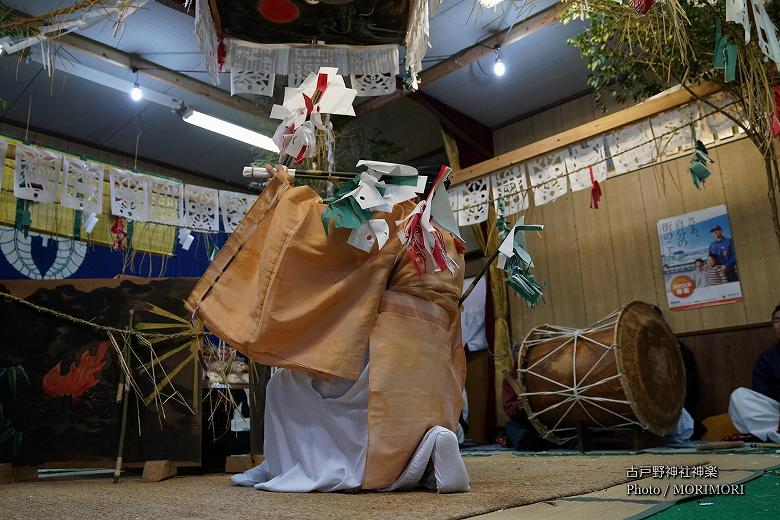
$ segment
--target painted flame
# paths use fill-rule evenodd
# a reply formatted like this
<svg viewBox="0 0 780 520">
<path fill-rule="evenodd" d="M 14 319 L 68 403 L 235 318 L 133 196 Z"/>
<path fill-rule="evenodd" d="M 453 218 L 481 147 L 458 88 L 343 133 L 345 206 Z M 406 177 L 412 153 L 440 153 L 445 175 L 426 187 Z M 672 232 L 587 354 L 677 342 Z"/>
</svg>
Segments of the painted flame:
<svg viewBox="0 0 780 520">
<path fill-rule="evenodd" d="M 70 368 L 67 374 L 61 376 L 61 362 L 50 369 L 42 380 L 42 387 L 46 394 L 52 397 L 67 396 L 78 398 L 84 394 L 88 389 L 98 384 L 100 380 L 95 377 L 104 367 L 106 362 L 106 353 L 109 346 L 109 342 L 100 342 L 97 354 L 93 356 L 88 349 L 83 353 L 78 363 L 71 363 Z"/>
</svg>

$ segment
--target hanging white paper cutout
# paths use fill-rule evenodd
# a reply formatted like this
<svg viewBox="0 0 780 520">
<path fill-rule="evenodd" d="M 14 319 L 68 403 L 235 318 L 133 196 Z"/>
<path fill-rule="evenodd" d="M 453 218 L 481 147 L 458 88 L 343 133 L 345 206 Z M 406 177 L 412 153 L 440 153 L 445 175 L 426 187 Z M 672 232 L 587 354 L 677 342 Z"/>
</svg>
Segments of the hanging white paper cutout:
<svg viewBox="0 0 780 520">
<path fill-rule="evenodd" d="M 731 119 L 721 112 L 716 110 L 708 105 L 702 103 L 702 107 L 707 115 L 705 120 L 706 124 L 704 135 L 711 135 L 711 141 L 726 139 L 744 131 Z M 745 121 L 744 117 L 741 113 L 739 106 L 735 104 L 734 99 L 729 96 L 724 92 L 720 92 L 709 97 L 708 101 L 714 105 L 722 109 L 729 114 L 741 121 Z"/>
<path fill-rule="evenodd" d="M 551 153 L 531 160 L 526 163 L 529 177 L 532 186 L 537 186 L 566 175 L 565 158 L 567 154 L 566 149 L 558 150 Z"/>
<path fill-rule="evenodd" d="M 219 190 L 219 203 L 222 219 L 224 231 L 231 234 L 238 226 L 241 221 L 257 199 L 258 195 L 253 195 Z"/>
<path fill-rule="evenodd" d="M 540 206 L 549 203 L 566 194 L 568 190 L 567 177 L 564 176 L 553 180 L 547 183 L 537 186 L 533 188 L 534 196 L 534 202 L 535 206 Z"/>
<path fill-rule="evenodd" d="M 573 192 L 592 188 L 592 183 L 590 173 L 590 168 L 585 168 L 568 175 L 571 190 Z M 595 180 L 602 184 L 607 178 L 607 170 L 606 163 L 602 162 L 592 166 L 594 180 Z"/>
<path fill-rule="evenodd" d="M 111 211 L 113 215 L 126 218 L 131 220 L 144 222 L 149 220 L 149 179 L 146 175 L 136 174 L 130 171 L 111 168 L 109 173 L 110 183 Z"/>
<path fill-rule="evenodd" d="M 450 204 L 450 206 L 453 212 L 457 217 L 459 213 L 459 191 L 460 191 L 458 187 L 454 187 L 447 190 L 448 197 Z"/>
<path fill-rule="evenodd" d="M 159 178 L 149 177 L 150 201 L 149 220 L 153 222 L 174 226 L 181 226 L 184 220 L 184 185 L 180 182 L 173 181 Z"/>
<path fill-rule="evenodd" d="M 191 185 L 185 185 L 185 221 L 188 228 L 215 232 L 219 231 L 219 190 Z"/>
<path fill-rule="evenodd" d="M 486 221 L 488 217 L 488 200 L 489 196 L 488 185 L 488 176 L 468 181 L 458 186 L 459 190 L 458 203 L 458 225 L 461 226 L 476 224 Z"/>
<path fill-rule="evenodd" d="M 243 93 L 268 96 L 272 96 L 275 83 L 277 64 L 277 58 L 281 50 L 274 46 L 258 45 L 247 42 L 243 42 L 230 39 L 228 56 L 231 76 L 231 95 Z M 285 59 L 287 54 L 285 49 L 284 54 Z"/>
<path fill-rule="evenodd" d="M 100 165 L 76 159 L 65 157 L 63 161 L 63 180 L 60 201 L 62 206 L 76 210 L 81 210 L 88 214 L 93 213 L 98 214 L 102 213 L 105 168 Z"/>
<path fill-rule="evenodd" d="M 17 143 L 14 173 L 14 196 L 18 198 L 43 203 L 50 203 L 55 202 L 58 188 L 60 173 L 62 169 L 62 159 L 60 155 L 37 148 Z"/>
<path fill-rule="evenodd" d="M 527 183 L 525 177 L 525 164 L 518 164 L 491 174 L 491 182 L 493 198 L 498 216 L 506 216 L 521 212 L 527 209 L 529 205 L 529 194 L 527 190 Z"/>
<path fill-rule="evenodd" d="M 623 127 L 610 133 L 607 138 L 609 150 L 614 166 L 614 171 L 610 174 L 614 176 L 637 170 L 655 162 L 657 153 L 649 121 L 643 120 L 641 122 Z"/>
<path fill-rule="evenodd" d="M 195 15 L 195 35 L 196 41 L 204 57 L 204 65 L 211 80 L 214 85 L 219 85 L 218 39 L 208 0 L 196 0 Z"/>
<path fill-rule="evenodd" d="M 765 56 L 775 62 L 777 68 L 780 72 L 780 42 L 778 39 L 777 29 L 766 11 L 766 0 L 751 0 L 755 22 L 757 27 L 758 41 L 759 46 Z"/>
<path fill-rule="evenodd" d="M 726 21 L 737 23 L 742 25 L 744 29 L 745 39 L 745 43 L 749 43 L 751 36 L 750 31 L 751 27 L 748 14 L 747 5 L 747 0 L 726 0 Z"/>
<path fill-rule="evenodd" d="M 604 144 L 602 136 L 597 137 L 574 144 L 568 147 L 566 159 L 566 167 L 567 171 L 570 175 L 584 169 L 587 170 L 589 166 L 605 164 L 604 160 L 605 156 Z"/>
<path fill-rule="evenodd" d="M 692 149 L 694 144 L 691 131 L 691 124 L 698 131 L 697 124 L 693 122 L 699 117 L 697 103 L 691 103 L 680 107 L 663 112 L 651 118 L 652 129 L 656 142 L 656 148 L 661 156 L 672 155 Z"/>
<path fill-rule="evenodd" d="M 6 154 L 7 152 L 8 142 L 0 138 L 0 189 L 2 189 L 4 175 Z"/>
</svg>

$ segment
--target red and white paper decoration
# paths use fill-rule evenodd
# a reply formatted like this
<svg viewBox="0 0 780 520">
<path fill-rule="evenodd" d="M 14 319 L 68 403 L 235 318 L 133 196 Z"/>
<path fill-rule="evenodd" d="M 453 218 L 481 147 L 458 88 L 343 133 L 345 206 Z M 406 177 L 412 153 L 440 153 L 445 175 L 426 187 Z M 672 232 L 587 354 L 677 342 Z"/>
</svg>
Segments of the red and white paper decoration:
<svg viewBox="0 0 780 520">
<path fill-rule="evenodd" d="M 607 165 L 605 159 L 605 150 L 604 141 L 602 136 L 598 136 L 592 139 L 580 142 L 568 147 L 568 154 L 566 159 L 566 163 L 571 191 L 578 191 L 590 188 L 592 184 L 590 177 L 590 172 L 592 171 L 596 181 L 603 182 L 607 177 Z"/>
</svg>

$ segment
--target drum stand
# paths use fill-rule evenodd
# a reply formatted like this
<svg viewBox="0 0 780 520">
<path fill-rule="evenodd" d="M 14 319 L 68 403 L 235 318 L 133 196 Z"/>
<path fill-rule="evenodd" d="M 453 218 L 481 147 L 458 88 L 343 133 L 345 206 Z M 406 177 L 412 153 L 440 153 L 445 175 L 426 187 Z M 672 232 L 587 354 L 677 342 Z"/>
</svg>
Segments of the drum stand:
<svg viewBox="0 0 780 520">
<path fill-rule="evenodd" d="M 638 451 L 649 448 L 659 447 L 664 445 L 664 437 L 656 435 L 640 428 L 623 429 L 617 430 L 594 431 L 579 421 L 576 425 L 576 430 L 577 450 L 583 453 L 589 451 L 609 449 Z"/>
</svg>

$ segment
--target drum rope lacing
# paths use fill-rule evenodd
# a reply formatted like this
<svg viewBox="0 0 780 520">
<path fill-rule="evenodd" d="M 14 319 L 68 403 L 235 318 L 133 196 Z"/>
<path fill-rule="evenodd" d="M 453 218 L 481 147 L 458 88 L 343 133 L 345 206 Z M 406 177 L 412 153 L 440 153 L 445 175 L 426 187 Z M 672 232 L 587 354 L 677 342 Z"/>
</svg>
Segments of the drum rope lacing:
<svg viewBox="0 0 780 520">
<path fill-rule="evenodd" d="M 569 406 L 552 428 L 548 428 L 545 438 L 559 432 L 576 430 L 576 427 L 559 427 L 561 423 L 575 406 L 579 406 L 592 421 L 600 427 L 594 430 L 606 430 L 635 425 L 644 428 L 642 424 L 624 415 L 609 409 L 599 404 L 600 402 L 633 405 L 631 401 L 584 395 L 585 391 L 608 382 L 622 377 L 622 374 L 613 375 L 592 383 L 583 384 L 599 364 L 619 346 L 607 345 L 587 336 L 587 334 L 600 332 L 614 327 L 621 310 L 619 309 L 591 326 L 583 329 L 546 325 L 539 330 L 541 336 L 537 339 L 527 339 L 525 343 L 529 348 L 556 338 L 569 338 L 560 345 L 526 368 L 519 368 L 520 372 L 536 376 L 561 388 L 554 391 L 526 392 L 518 394 L 522 397 L 545 395 L 554 395 L 567 396 L 564 400 L 529 415 L 528 419 L 533 419 L 542 414 L 568 404 Z M 572 346 L 573 386 L 568 386 L 534 371 L 536 366 L 570 345 Z M 577 347 L 579 341 L 585 341 L 603 348 L 604 352 L 581 379 L 577 379 Z M 593 417 L 586 404 L 602 410 L 623 420 L 623 423 L 607 427 Z M 576 438 L 576 434 L 569 437 L 558 436 L 564 442 Z"/>
</svg>

